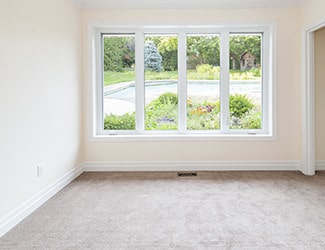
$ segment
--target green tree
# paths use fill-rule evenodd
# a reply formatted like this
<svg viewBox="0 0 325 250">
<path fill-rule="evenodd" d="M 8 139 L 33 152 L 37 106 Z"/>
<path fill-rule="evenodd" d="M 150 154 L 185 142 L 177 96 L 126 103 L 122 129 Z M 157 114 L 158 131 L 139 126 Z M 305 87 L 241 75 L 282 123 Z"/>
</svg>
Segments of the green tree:
<svg viewBox="0 0 325 250">
<path fill-rule="evenodd" d="M 104 36 L 103 42 L 104 44 L 104 71 L 114 71 L 121 72 L 124 68 L 128 68 L 132 66 L 135 62 L 135 42 L 133 36 L 126 37 L 112 36 Z"/>
<path fill-rule="evenodd" d="M 159 42 L 158 49 L 162 57 L 162 65 L 164 70 L 167 71 L 172 71 L 177 70 L 178 65 L 177 61 L 178 55 L 178 39 L 175 35 L 170 37 L 162 37 Z"/>
<path fill-rule="evenodd" d="M 208 64 L 216 66 L 220 66 L 220 41 L 219 36 L 211 35 L 197 35 L 193 36 L 189 36 L 187 39 L 187 46 L 188 64 L 188 68 L 192 69 L 196 68 L 197 65 L 202 64 Z"/>
<path fill-rule="evenodd" d="M 241 34 L 235 35 L 237 34 L 232 34 L 229 38 L 229 46 L 230 64 L 230 68 L 234 70 L 238 69 L 240 64 L 240 58 L 242 54 L 246 52 L 250 53 L 255 56 L 257 65 L 258 64 L 260 64 L 261 46 L 261 36 L 259 35 L 251 34 L 253 35 L 245 34 Z"/>
</svg>

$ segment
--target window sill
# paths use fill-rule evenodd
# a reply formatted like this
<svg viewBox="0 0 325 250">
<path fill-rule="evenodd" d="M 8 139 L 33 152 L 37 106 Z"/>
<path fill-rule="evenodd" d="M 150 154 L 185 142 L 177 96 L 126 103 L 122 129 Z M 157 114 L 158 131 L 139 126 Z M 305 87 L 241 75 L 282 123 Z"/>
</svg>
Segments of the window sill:
<svg viewBox="0 0 325 250">
<path fill-rule="evenodd" d="M 267 134 L 137 134 L 127 135 L 95 135 L 90 138 L 89 142 L 129 142 L 152 141 L 210 141 L 220 141 L 224 140 L 243 141 L 252 141 L 250 140 L 257 141 L 274 140 L 277 138 L 273 135 Z"/>
</svg>

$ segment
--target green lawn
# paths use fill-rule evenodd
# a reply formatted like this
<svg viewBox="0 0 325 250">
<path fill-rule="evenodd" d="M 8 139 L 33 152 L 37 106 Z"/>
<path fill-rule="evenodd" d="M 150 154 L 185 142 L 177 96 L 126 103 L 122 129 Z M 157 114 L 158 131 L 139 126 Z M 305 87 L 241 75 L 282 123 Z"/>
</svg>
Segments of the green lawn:
<svg viewBox="0 0 325 250">
<path fill-rule="evenodd" d="M 104 74 L 104 84 L 105 86 L 117 83 L 133 81 L 135 81 L 135 71 L 115 72 L 117 71 L 106 71 Z M 176 71 L 163 71 L 159 72 L 147 71 L 145 74 L 145 79 L 148 80 L 157 80 L 174 79 L 176 80 L 178 76 Z"/>
<path fill-rule="evenodd" d="M 117 83 L 133 81 L 135 80 L 135 71 L 114 72 L 116 71 L 105 71 L 104 74 L 104 84 L 105 86 Z M 230 80 L 256 80 L 260 79 L 260 73 L 255 70 L 250 71 L 230 70 Z M 178 75 L 178 71 L 160 71 L 162 72 L 147 71 L 145 74 L 145 80 L 154 80 L 177 79 Z M 210 72 L 199 73 L 195 70 L 187 70 L 187 78 L 190 80 L 219 80 L 219 75 L 214 74 Z"/>
<path fill-rule="evenodd" d="M 135 72 L 133 71 L 118 72 L 114 71 L 105 71 L 104 74 L 104 84 L 105 86 L 117 83 L 125 82 L 134 81 L 135 77 Z"/>
</svg>

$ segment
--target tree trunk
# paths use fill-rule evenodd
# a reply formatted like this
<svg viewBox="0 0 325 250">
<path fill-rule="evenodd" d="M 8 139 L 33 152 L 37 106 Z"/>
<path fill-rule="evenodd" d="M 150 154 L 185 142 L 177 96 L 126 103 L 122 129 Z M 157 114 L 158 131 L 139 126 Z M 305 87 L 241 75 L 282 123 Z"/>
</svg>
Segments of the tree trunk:
<svg viewBox="0 0 325 250">
<path fill-rule="evenodd" d="M 236 62 L 235 58 L 232 58 L 232 69 L 235 70 L 236 70 Z"/>
</svg>

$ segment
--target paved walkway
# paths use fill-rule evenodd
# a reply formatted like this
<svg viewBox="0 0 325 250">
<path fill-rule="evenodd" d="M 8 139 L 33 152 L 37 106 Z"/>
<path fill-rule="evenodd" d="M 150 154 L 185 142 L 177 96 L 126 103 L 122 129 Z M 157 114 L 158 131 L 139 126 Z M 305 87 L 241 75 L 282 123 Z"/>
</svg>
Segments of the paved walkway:
<svg viewBox="0 0 325 250">
<path fill-rule="evenodd" d="M 135 104 L 130 102 L 117 99 L 105 98 L 104 99 L 104 112 L 105 114 L 109 114 L 111 113 L 115 115 L 122 115 L 129 112 L 130 113 L 134 112 L 135 110 Z"/>
</svg>

